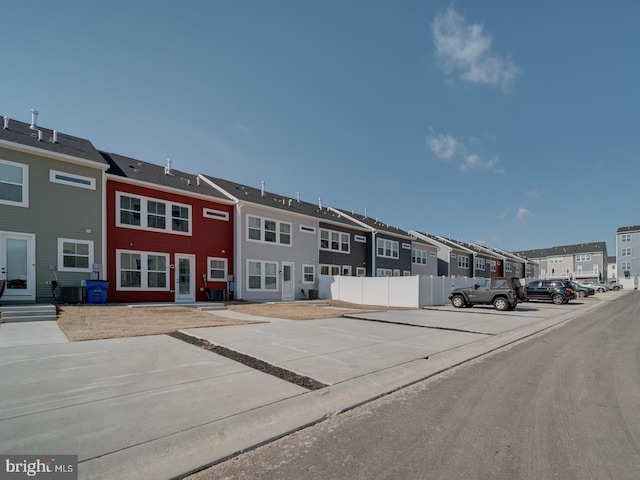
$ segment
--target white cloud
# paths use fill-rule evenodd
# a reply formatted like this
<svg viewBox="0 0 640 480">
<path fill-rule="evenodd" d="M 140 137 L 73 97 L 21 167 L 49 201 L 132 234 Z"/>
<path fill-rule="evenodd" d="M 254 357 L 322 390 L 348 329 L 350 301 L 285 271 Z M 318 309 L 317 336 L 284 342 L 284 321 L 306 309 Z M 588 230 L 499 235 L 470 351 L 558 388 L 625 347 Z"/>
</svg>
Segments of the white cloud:
<svg viewBox="0 0 640 480">
<path fill-rule="evenodd" d="M 238 123 L 234 125 L 235 130 L 236 130 L 244 134 L 249 134 L 250 132 L 249 128 L 242 124 Z"/>
<path fill-rule="evenodd" d="M 431 149 L 438 158 L 448 161 L 452 159 L 457 152 L 461 150 L 461 146 L 457 140 L 453 136 L 448 134 L 446 135 L 438 134 L 440 135 L 429 135 L 425 142 L 427 147 Z"/>
<path fill-rule="evenodd" d="M 492 44 L 492 37 L 484 31 L 484 24 L 465 24 L 465 18 L 451 6 L 446 13 L 436 16 L 432 24 L 432 28 L 438 61 L 446 74 L 458 73 L 463 80 L 473 83 L 489 84 L 506 88 L 512 83 L 519 72 L 519 68 L 509 60 L 503 58 L 500 54 L 493 51 Z"/>
<path fill-rule="evenodd" d="M 523 207 L 520 207 L 516 216 L 518 220 L 525 220 L 533 214 L 530 211 Z"/>
<path fill-rule="evenodd" d="M 493 156 L 487 160 L 484 160 L 479 156 L 475 154 L 472 154 L 465 156 L 464 161 L 459 168 L 463 173 L 471 169 L 492 169 L 499 173 L 504 173 L 504 169 L 496 169 L 494 168 L 499 161 L 499 157 Z"/>
</svg>

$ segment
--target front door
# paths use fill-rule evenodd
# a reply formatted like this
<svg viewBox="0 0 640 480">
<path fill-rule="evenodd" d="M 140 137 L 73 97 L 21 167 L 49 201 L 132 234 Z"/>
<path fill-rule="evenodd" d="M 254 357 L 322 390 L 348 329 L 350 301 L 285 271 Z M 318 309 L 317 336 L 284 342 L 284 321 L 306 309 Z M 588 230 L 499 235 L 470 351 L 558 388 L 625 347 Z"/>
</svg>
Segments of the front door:
<svg viewBox="0 0 640 480">
<path fill-rule="evenodd" d="M 195 301 L 195 256 L 186 254 L 175 254 L 175 301 L 183 303 Z"/>
<path fill-rule="evenodd" d="M 282 262 L 282 300 L 294 300 L 295 296 L 294 287 L 294 263 L 288 262 Z"/>
<path fill-rule="evenodd" d="M 1 301 L 36 302 L 35 245 L 35 235 L 9 232 L 0 232 L 0 279 L 6 280 L 6 288 Z"/>
</svg>

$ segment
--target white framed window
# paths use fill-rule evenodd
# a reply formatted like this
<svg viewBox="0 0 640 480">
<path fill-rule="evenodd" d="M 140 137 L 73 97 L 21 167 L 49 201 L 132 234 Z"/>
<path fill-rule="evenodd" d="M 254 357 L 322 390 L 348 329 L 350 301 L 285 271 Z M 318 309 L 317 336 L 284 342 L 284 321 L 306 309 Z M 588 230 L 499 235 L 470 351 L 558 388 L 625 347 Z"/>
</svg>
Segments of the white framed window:
<svg viewBox="0 0 640 480">
<path fill-rule="evenodd" d="M 630 271 L 632 268 L 632 262 L 630 261 L 624 261 L 620 263 L 621 270 L 624 271 Z"/>
<path fill-rule="evenodd" d="M 561 257 L 552 257 L 548 259 L 548 263 L 551 264 L 559 264 L 563 263 L 563 258 Z"/>
<path fill-rule="evenodd" d="M 350 253 L 350 234 L 342 232 L 324 229 L 320 229 L 320 249 L 342 253 Z"/>
<path fill-rule="evenodd" d="M 484 258 L 476 257 L 475 262 L 475 269 L 480 271 L 484 271 L 486 267 L 486 261 Z"/>
<path fill-rule="evenodd" d="M 291 246 L 292 238 L 291 239 L 292 223 L 267 218 L 259 217 L 251 215 L 247 215 L 247 240 L 256 242 L 267 243 Z"/>
<path fill-rule="evenodd" d="M 94 252 L 94 242 L 92 241 L 63 238 L 58 238 L 57 243 L 58 271 L 77 272 L 91 272 Z"/>
<path fill-rule="evenodd" d="M 377 256 L 382 257 L 399 259 L 399 242 L 386 239 L 378 238 L 377 241 Z"/>
<path fill-rule="evenodd" d="M 575 258 L 576 260 L 576 262 L 587 262 L 591 261 L 591 254 L 577 254 Z"/>
<path fill-rule="evenodd" d="M 191 206 L 178 203 L 121 192 L 116 192 L 117 215 L 115 224 L 120 227 L 138 229 L 183 235 L 191 235 Z"/>
<path fill-rule="evenodd" d="M 300 224 L 299 227 L 299 231 L 302 232 L 315 234 L 316 232 L 316 228 L 312 226 L 309 226 Z"/>
<path fill-rule="evenodd" d="M 116 289 L 124 291 L 146 290 L 157 291 L 165 291 L 169 290 L 169 254 L 165 253 L 124 250 L 117 249 L 116 252 L 116 266 L 117 274 Z"/>
<path fill-rule="evenodd" d="M 513 267 L 515 265 L 511 262 L 509 262 L 505 261 L 505 272 L 509 273 L 513 271 Z"/>
<path fill-rule="evenodd" d="M 305 283 L 314 283 L 315 281 L 315 265 L 311 265 L 305 264 L 303 265 L 302 266 L 303 274 L 302 278 L 303 278 L 302 282 Z"/>
<path fill-rule="evenodd" d="M 621 234 L 620 237 L 620 243 L 630 243 L 632 240 L 632 234 L 628 233 L 624 234 Z"/>
<path fill-rule="evenodd" d="M 204 207 L 206 208 L 203 208 L 203 217 L 208 218 L 225 221 L 229 221 L 229 213 L 224 211 L 217 210 L 208 208 Z"/>
<path fill-rule="evenodd" d="M 341 275 L 346 276 L 351 276 L 352 274 L 352 266 L 348 265 L 342 265 L 342 270 Z"/>
<path fill-rule="evenodd" d="M 393 276 L 395 277 L 397 277 L 401 276 L 401 273 L 400 269 L 393 269 Z"/>
<path fill-rule="evenodd" d="M 622 248 L 621 249 L 621 256 L 631 256 L 632 254 L 632 248 L 630 247 L 624 247 Z"/>
<path fill-rule="evenodd" d="M 359 277 L 365 277 L 366 275 L 366 267 L 356 267 L 356 276 Z"/>
<path fill-rule="evenodd" d="M 278 264 L 274 262 L 251 260 L 247 260 L 247 272 L 248 278 L 247 285 L 247 289 L 253 291 L 276 291 L 278 288 Z"/>
<path fill-rule="evenodd" d="M 211 257 L 207 257 L 207 277 L 208 281 L 226 281 L 227 277 L 227 258 Z"/>
<path fill-rule="evenodd" d="M 354 235 L 354 241 L 361 243 L 366 243 L 367 239 L 366 240 L 366 236 L 360 235 Z"/>
<path fill-rule="evenodd" d="M 96 181 L 94 178 L 77 175 L 59 171 L 55 170 L 50 170 L 49 180 L 53 183 L 57 183 L 86 189 L 95 190 L 96 188 Z"/>
<path fill-rule="evenodd" d="M 376 276 L 379 277 L 392 277 L 393 275 L 393 270 L 389 269 L 381 268 L 377 268 L 376 271 Z"/>
<path fill-rule="evenodd" d="M 402 248 L 407 250 L 411 250 L 411 245 L 412 244 L 403 242 L 402 244 Z"/>
<path fill-rule="evenodd" d="M 492 272 L 496 272 L 497 270 L 497 265 L 496 261 L 491 260 L 489 261 L 490 265 L 490 271 Z"/>
<path fill-rule="evenodd" d="M 468 256 L 460 255 L 458 257 L 458 267 L 461 268 L 469 268 L 469 258 Z"/>
<path fill-rule="evenodd" d="M 405 271 L 407 270 L 403 271 L 403 276 L 411 276 L 411 272 L 409 271 Z"/>
<path fill-rule="evenodd" d="M 340 266 L 336 265 L 328 265 L 324 264 L 326 265 L 320 265 L 320 273 L 323 275 L 331 275 L 336 276 L 340 275 Z"/>
<path fill-rule="evenodd" d="M 29 201 L 28 188 L 29 184 L 29 166 L 25 164 L 21 164 L 7 161 L 0 159 L 0 204 L 3 204 L 22 207 L 29 207 Z"/>
<path fill-rule="evenodd" d="M 423 265 L 427 265 L 427 252 L 422 250 L 414 249 L 412 251 L 412 263 L 417 264 Z"/>
</svg>

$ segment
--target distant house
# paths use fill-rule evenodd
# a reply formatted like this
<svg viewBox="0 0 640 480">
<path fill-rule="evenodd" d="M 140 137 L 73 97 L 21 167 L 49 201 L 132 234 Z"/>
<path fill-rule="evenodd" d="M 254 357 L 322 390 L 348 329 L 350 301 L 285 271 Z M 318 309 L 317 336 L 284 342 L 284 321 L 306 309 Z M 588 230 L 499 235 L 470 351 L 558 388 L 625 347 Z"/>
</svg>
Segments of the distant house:
<svg viewBox="0 0 640 480">
<path fill-rule="evenodd" d="M 614 256 L 610 256 L 607 261 L 608 265 L 607 270 L 607 278 L 611 281 L 617 281 L 618 277 L 617 270 L 617 266 L 616 257 Z"/>
<path fill-rule="evenodd" d="M 596 242 L 559 246 L 548 248 L 514 252 L 517 256 L 537 261 L 539 266 L 539 277 L 546 279 L 569 279 L 577 281 L 598 281 L 606 279 L 607 271 L 607 254 L 605 242 Z"/>
<path fill-rule="evenodd" d="M 618 278 L 634 279 L 640 276 L 640 225 L 628 226 L 618 228 L 616 234 L 616 248 L 617 270 Z"/>
<path fill-rule="evenodd" d="M 31 125 L 4 117 L 0 121 L 0 278 L 7 282 L 2 302 L 50 302 L 54 300 L 54 292 L 65 295 L 64 300 L 75 303 L 82 300 L 81 284 L 84 280 L 106 274 L 103 229 L 104 214 L 103 201 L 107 163 L 90 141 L 37 126 L 37 113 L 34 112 Z"/>
<path fill-rule="evenodd" d="M 474 257 L 474 251 L 446 238 L 431 234 L 410 229 L 409 233 L 416 238 L 437 248 L 437 255 L 438 261 L 437 274 L 440 276 L 458 276 L 473 277 Z M 491 272 L 491 266 L 489 266 L 489 272 Z"/>
<path fill-rule="evenodd" d="M 200 178 L 235 202 L 236 275 L 235 280 L 237 298 L 248 300 L 291 300 L 309 298 L 310 290 L 317 291 L 317 278 L 318 274 L 341 275 L 362 275 L 367 269 L 366 237 L 368 230 L 345 216 L 330 209 L 300 200 L 299 196 L 292 198 L 269 192 L 262 186 L 257 188 L 201 174 Z"/>
<path fill-rule="evenodd" d="M 223 293 L 221 300 L 228 298 L 228 278 L 234 274 L 234 202 L 195 175 L 172 168 L 170 160 L 163 166 L 111 153 L 101 152 L 109 166 L 106 191 L 107 261 L 110 282 L 107 299 L 117 302 L 192 302 L 210 300 L 209 292 L 213 290 Z"/>
</svg>

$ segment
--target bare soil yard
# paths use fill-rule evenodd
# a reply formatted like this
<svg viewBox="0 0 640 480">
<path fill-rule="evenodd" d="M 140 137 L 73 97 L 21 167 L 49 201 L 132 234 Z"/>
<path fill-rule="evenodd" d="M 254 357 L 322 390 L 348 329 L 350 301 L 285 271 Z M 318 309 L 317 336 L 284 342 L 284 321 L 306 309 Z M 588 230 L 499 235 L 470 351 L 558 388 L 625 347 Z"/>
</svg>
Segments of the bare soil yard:
<svg viewBox="0 0 640 480">
<path fill-rule="evenodd" d="M 210 327 L 256 323 L 260 322 L 238 320 L 224 317 L 224 309 L 215 313 L 204 312 L 196 308 L 172 305 L 166 306 L 131 307 L 123 305 L 109 304 L 105 305 L 62 305 L 58 307 L 58 325 L 70 341 L 76 341 L 149 335 L 170 333 L 187 328 Z M 259 316 L 295 320 L 304 320 L 326 318 L 337 318 L 348 312 L 366 312 L 386 310 L 380 307 L 366 307 L 328 300 L 330 307 L 319 307 L 310 302 L 263 304 L 236 303 L 227 305 L 228 310 Z"/>
</svg>

